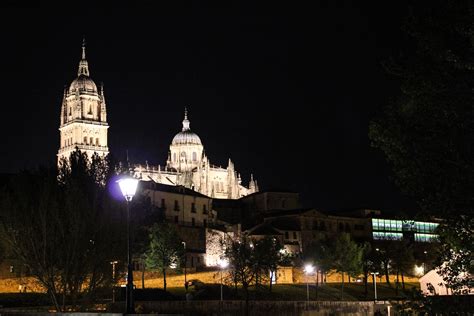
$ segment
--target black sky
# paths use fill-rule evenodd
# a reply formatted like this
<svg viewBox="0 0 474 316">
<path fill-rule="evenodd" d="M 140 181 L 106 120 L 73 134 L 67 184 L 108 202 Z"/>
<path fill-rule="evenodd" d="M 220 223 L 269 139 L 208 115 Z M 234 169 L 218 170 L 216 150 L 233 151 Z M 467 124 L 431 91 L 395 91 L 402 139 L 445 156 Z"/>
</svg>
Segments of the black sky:
<svg viewBox="0 0 474 316">
<path fill-rule="evenodd" d="M 286 189 L 301 192 L 306 205 L 324 209 L 364 207 L 386 209 L 405 209 L 411 205 L 390 181 L 390 169 L 381 153 L 370 147 L 367 135 L 369 120 L 381 106 L 398 94 L 398 82 L 384 73 L 380 62 L 398 52 L 403 44 L 400 23 L 407 9 L 403 2 L 321 1 L 310 7 L 287 7 L 223 4 L 219 8 L 195 3 L 177 8 L 156 8 L 144 4 L 130 8 L 73 8 L 56 12 L 46 8 L 2 8 L 0 16 L 2 75 L 0 80 L 3 121 L 0 129 L 3 139 L 0 156 L 0 172 L 15 172 L 21 169 L 54 163 L 59 141 L 59 115 L 63 88 L 75 78 L 80 57 L 82 36 L 86 35 L 88 60 L 92 78 L 97 84 L 104 82 L 109 124 L 109 145 L 115 156 L 124 159 L 127 148 L 132 162 L 165 163 L 171 138 L 181 129 L 184 105 L 189 105 L 191 129 L 200 136 L 208 156 L 214 164 L 225 166 L 230 156 L 246 183 L 252 172 L 262 189 Z"/>
</svg>

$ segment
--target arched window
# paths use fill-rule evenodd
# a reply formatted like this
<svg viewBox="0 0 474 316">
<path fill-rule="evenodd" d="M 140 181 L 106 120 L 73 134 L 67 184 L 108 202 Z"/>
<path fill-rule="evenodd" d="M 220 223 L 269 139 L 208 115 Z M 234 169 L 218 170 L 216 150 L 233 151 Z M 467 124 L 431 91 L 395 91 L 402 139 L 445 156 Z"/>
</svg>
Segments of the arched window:
<svg viewBox="0 0 474 316">
<path fill-rule="evenodd" d="M 99 138 L 96 138 L 96 146 L 99 146 Z"/>
<path fill-rule="evenodd" d="M 93 145 L 94 143 L 94 141 L 93 137 L 90 137 L 90 145 Z"/>
<path fill-rule="evenodd" d="M 84 137 L 83 143 L 86 144 L 87 144 L 87 137 Z"/>
<path fill-rule="evenodd" d="M 174 153 L 173 156 L 173 161 L 176 162 L 177 161 L 176 158 L 176 153 Z"/>
<path fill-rule="evenodd" d="M 192 155 L 192 159 L 193 161 L 197 161 L 197 156 L 196 152 L 193 152 Z"/>
</svg>

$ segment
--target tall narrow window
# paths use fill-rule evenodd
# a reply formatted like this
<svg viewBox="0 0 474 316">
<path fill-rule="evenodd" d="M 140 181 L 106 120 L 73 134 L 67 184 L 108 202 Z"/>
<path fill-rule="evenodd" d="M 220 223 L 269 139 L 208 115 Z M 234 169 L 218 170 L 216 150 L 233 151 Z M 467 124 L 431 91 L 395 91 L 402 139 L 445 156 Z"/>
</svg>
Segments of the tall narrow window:
<svg viewBox="0 0 474 316">
<path fill-rule="evenodd" d="M 194 226 L 195 228 L 195 218 L 192 218 L 192 224 L 191 222 L 193 228 Z"/>
<path fill-rule="evenodd" d="M 87 137 L 84 137 L 84 144 L 88 145 L 87 144 Z"/>
<path fill-rule="evenodd" d="M 191 212 L 196 213 L 196 210 L 195 203 L 191 203 Z"/>
<path fill-rule="evenodd" d="M 176 162 L 177 161 L 176 157 L 176 153 L 174 153 L 173 156 L 173 161 Z"/>
<path fill-rule="evenodd" d="M 161 208 L 164 209 L 165 207 L 165 200 L 163 197 L 161 200 Z"/>
<path fill-rule="evenodd" d="M 175 211 L 179 211 L 180 210 L 179 207 L 178 200 L 175 200 L 174 205 L 174 209 Z"/>
<path fill-rule="evenodd" d="M 99 138 L 96 138 L 96 146 L 99 146 Z"/>
<path fill-rule="evenodd" d="M 197 161 L 197 156 L 196 152 L 193 152 L 192 155 L 192 159 L 193 161 Z"/>
<path fill-rule="evenodd" d="M 203 226 L 206 227 L 207 227 L 207 221 L 205 218 L 203 221 Z"/>
<path fill-rule="evenodd" d="M 93 145 L 94 143 L 94 141 L 93 137 L 90 137 L 90 145 Z"/>
<path fill-rule="evenodd" d="M 203 204 L 203 214 L 207 214 L 207 208 L 206 204 Z"/>
</svg>

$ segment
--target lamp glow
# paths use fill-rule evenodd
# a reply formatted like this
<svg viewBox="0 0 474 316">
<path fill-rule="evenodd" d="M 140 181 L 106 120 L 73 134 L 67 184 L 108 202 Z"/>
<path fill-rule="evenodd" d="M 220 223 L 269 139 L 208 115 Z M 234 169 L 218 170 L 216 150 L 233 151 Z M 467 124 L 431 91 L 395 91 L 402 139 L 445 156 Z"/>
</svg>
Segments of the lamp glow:
<svg viewBox="0 0 474 316">
<path fill-rule="evenodd" d="M 307 274 L 310 274 L 314 272 L 314 266 L 310 264 L 306 264 L 304 268 L 304 272 Z"/>
<path fill-rule="evenodd" d="M 122 194 L 126 200 L 130 202 L 135 194 L 138 184 L 139 180 L 130 177 L 126 177 L 121 179 L 117 181 L 121 190 Z"/>
<path fill-rule="evenodd" d="M 222 260 L 222 258 L 219 262 L 219 266 L 223 269 L 226 269 L 224 268 L 228 267 L 229 263 L 227 260 Z"/>
</svg>

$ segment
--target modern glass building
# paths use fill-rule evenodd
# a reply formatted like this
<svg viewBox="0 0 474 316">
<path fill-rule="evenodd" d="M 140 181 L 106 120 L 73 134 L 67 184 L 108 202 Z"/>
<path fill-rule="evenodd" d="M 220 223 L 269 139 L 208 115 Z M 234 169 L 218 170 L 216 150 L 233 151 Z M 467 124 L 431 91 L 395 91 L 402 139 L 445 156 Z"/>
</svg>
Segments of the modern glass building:
<svg viewBox="0 0 474 316">
<path fill-rule="evenodd" d="M 437 240 L 438 236 L 435 231 L 439 223 L 428 222 L 424 222 L 409 220 L 400 220 L 388 219 L 372 218 L 372 234 L 373 240 L 399 240 L 406 239 L 418 242 L 432 242 Z"/>
</svg>

